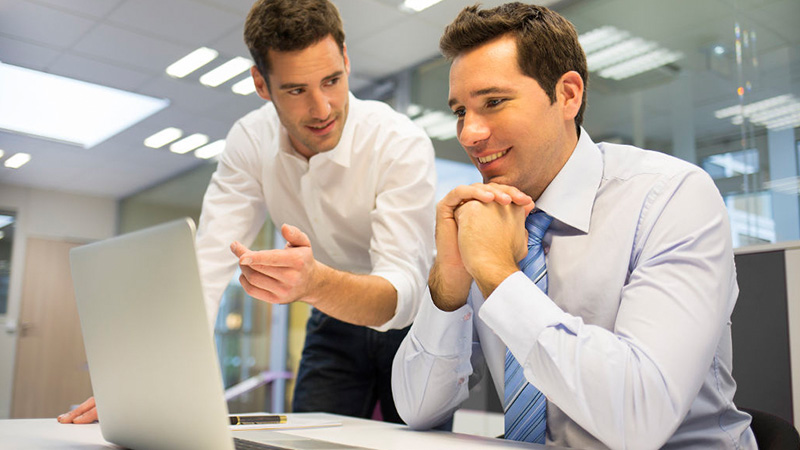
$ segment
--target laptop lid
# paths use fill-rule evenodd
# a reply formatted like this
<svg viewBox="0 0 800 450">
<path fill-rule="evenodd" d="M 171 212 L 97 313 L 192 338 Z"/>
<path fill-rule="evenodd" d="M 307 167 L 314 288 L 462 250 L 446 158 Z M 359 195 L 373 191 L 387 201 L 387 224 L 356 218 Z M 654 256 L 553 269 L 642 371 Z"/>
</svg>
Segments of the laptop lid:
<svg viewBox="0 0 800 450">
<path fill-rule="evenodd" d="M 100 428 L 106 441 L 134 449 L 233 449 L 221 376 L 212 335 L 206 315 L 194 244 L 195 225 L 190 219 L 183 219 L 73 249 L 70 253 L 72 273 L 93 390 L 100 418 Z"/>
</svg>

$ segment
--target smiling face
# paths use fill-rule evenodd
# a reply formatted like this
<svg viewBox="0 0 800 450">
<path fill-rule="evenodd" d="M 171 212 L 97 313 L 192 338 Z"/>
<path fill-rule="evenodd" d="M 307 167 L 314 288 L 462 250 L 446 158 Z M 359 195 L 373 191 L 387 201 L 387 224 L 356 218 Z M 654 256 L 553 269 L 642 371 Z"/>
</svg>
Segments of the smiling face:
<svg viewBox="0 0 800 450">
<path fill-rule="evenodd" d="M 556 100 L 553 104 L 536 80 L 522 73 L 517 63 L 517 45 L 514 36 L 505 35 L 459 55 L 453 61 L 450 72 L 450 107 L 458 118 L 457 131 L 459 141 L 483 177 L 484 181 L 514 186 L 536 200 L 567 161 L 577 143 L 577 135 L 574 120 L 580 106 L 584 84 L 576 72 L 565 73 L 556 85 Z"/>
<path fill-rule="evenodd" d="M 251 70 L 257 91 L 262 98 L 273 102 L 282 125 L 287 129 L 290 140 L 296 151 L 307 158 L 319 153 L 331 150 L 339 143 L 348 114 L 349 102 L 348 76 L 350 69 L 346 48 L 340 50 L 333 37 L 329 36 L 302 50 L 285 52 L 269 50 L 268 56 L 271 69 L 268 75 L 269 85 L 254 66 Z"/>
</svg>

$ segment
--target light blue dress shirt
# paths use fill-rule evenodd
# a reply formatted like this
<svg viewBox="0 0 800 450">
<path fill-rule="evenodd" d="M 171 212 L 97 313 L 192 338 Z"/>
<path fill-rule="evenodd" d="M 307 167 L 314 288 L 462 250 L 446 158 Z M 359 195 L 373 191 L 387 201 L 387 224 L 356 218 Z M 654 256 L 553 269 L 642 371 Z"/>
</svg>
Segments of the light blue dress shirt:
<svg viewBox="0 0 800 450">
<path fill-rule="evenodd" d="M 414 428 L 430 428 L 449 416 L 468 396 L 468 387 L 486 364 L 491 372 L 499 398 L 503 398 L 503 358 L 506 345 L 520 362 L 528 379 L 547 396 L 547 444 L 579 448 L 647 449 L 666 448 L 695 449 L 756 449 L 748 415 L 737 410 L 732 401 L 735 390 L 732 369 L 730 318 L 738 293 L 727 210 L 711 178 L 697 167 L 664 154 L 621 145 L 594 143 L 584 130 L 570 159 L 535 204 L 555 218 L 545 237 L 550 295 L 543 294 L 521 271 L 510 276 L 485 300 L 474 282 L 466 305 L 452 313 L 436 309 L 427 292 L 414 324 L 396 356 L 393 369 L 393 391 L 399 415 Z"/>
</svg>

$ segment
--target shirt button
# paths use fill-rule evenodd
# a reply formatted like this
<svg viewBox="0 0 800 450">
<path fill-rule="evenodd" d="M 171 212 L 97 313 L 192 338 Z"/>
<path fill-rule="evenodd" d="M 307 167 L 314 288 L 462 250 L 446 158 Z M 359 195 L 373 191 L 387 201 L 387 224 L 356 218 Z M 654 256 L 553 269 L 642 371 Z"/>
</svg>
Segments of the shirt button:
<svg viewBox="0 0 800 450">
<path fill-rule="evenodd" d="M 466 378 L 462 377 L 458 379 L 458 384 L 461 385 L 464 383 L 465 379 Z"/>
<path fill-rule="evenodd" d="M 468 321 L 471 317 L 472 313 L 470 311 L 463 316 L 463 319 L 464 321 Z"/>
</svg>

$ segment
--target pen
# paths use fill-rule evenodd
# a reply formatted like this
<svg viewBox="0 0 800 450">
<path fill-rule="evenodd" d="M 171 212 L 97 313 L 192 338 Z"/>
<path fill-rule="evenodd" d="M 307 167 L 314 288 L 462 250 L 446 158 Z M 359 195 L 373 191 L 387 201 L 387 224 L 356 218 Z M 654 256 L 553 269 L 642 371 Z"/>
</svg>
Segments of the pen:
<svg viewBox="0 0 800 450">
<path fill-rule="evenodd" d="M 284 415 L 261 415 L 239 416 L 233 415 L 229 416 L 231 425 L 245 425 L 268 424 L 282 424 L 287 422 L 287 417 Z"/>
</svg>

